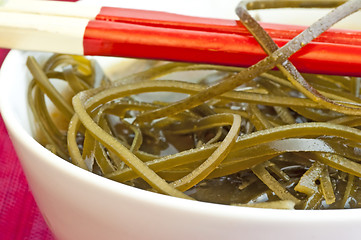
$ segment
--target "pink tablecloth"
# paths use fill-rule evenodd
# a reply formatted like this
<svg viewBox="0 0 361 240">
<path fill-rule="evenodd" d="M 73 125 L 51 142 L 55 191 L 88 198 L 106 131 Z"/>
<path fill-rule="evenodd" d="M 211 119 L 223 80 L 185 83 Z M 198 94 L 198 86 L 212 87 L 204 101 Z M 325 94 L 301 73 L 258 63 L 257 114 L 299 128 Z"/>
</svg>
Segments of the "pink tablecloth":
<svg viewBox="0 0 361 240">
<path fill-rule="evenodd" d="M 21 240 L 25 239 L 32 240 L 48 240 L 53 238 L 42 217 L 39 211 L 29 188 L 17 157 L 4 125 L 2 118 L 0 117 L 0 240 Z M 0 66 L 7 52 L 7 51 L 0 49 Z"/>
<path fill-rule="evenodd" d="M 0 240 L 47 240 L 54 239 L 38 209 L 28 185 L 13 147 L 6 130 L 0 114 Z M 6 50 L 0 49 L 0 67 L 7 52 Z M 77 1 L 75 0 L 62 0 L 65 1 Z"/>
</svg>

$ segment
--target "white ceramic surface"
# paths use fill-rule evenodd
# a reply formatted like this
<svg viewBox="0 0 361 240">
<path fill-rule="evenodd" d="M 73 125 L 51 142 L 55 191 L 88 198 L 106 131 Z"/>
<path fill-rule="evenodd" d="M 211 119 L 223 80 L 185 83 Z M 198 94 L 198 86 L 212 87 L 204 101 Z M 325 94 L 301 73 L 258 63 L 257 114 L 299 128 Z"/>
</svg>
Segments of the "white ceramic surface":
<svg viewBox="0 0 361 240">
<path fill-rule="evenodd" d="M 45 54 L 11 51 L 3 64 L 0 74 L 0 109 L 10 135 L 23 167 L 30 186 L 39 207 L 47 222 L 57 239 L 61 240 L 98 239 L 129 239 L 133 240 L 144 239 L 205 239 L 209 240 L 258 239 L 346 239 L 359 239 L 359 227 L 361 223 L 361 210 L 294 211 L 246 208 L 206 203 L 174 198 L 137 189 L 105 179 L 78 168 L 52 154 L 40 145 L 32 138 L 28 106 L 26 102 L 26 92 L 29 74 L 25 66 L 26 57 L 30 54 L 42 59 Z M 173 2 L 164 0 L 152 1 L 132 0 L 134 1 L 116 1 L 127 7 L 144 7 L 163 10 L 177 10 L 181 13 L 188 13 L 190 9 L 197 10 L 191 3 L 195 3 L 199 0 Z M 223 9 L 224 13 L 233 11 L 232 0 L 229 5 L 221 1 L 208 1 L 207 12 L 198 15 L 209 15 L 216 10 Z M 214 6 L 220 7 L 215 10 Z"/>
</svg>

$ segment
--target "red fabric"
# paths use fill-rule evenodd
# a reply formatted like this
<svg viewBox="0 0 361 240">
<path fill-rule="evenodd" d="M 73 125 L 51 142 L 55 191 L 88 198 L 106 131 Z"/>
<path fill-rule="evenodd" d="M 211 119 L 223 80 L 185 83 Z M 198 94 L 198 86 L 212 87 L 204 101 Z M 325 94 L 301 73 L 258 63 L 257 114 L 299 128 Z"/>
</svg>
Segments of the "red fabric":
<svg viewBox="0 0 361 240">
<path fill-rule="evenodd" d="M 51 233 L 45 223 L 44 220 L 39 211 L 29 188 L 15 152 L 4 125 L 2 118 L 0 117 L 0 240 L 21 240 L 25 239 L 32 240 L 49 240 L 53 239 Z M 0 49 L 0 66 L 7 52 L 6 50 Z"/>
<path fill-rule="evenodd" d="M 0 114 L 0 240 L 52 240 L 54 239 L 43 218 L 36 204 L 21 167 L 5 127 L 2 118 Z M 0 67 L 8 51 L 9 50 L 0 49 Z M 73 2 L 77 0 L 69 0 Z"/>
</svg>

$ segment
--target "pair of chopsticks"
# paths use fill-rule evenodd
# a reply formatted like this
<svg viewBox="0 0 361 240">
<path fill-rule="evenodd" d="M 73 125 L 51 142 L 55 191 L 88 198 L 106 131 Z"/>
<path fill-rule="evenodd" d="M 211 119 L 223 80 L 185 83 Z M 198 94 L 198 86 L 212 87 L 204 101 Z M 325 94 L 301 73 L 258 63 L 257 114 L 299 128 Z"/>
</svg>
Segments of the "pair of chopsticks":
<svg viewBox="0 0 361 240">
<path fill-rule="evenodd" d="M 113 56 L 167 60 L 247 67 L 256 63 L 267 56 L 256 41 L 239 21 L 231 20 L 206 18 L 187 16 L 163 12 L 109 7 L 90 6 L 79 3 L 39 1 L 29 1 L 29 4 L 22 3 L 19 5 L 10 3 L 0 8 L 0 47 L 27 50 L 54 52 L 71 54 Z M 301 72 L 327 74 L 355 76 L 361 76 L 361 31 L 329 30 L 296 53 L 289 59 Z M 260 23 L 280 47 L 305 29 L 301 26 Z"/>
</svg>

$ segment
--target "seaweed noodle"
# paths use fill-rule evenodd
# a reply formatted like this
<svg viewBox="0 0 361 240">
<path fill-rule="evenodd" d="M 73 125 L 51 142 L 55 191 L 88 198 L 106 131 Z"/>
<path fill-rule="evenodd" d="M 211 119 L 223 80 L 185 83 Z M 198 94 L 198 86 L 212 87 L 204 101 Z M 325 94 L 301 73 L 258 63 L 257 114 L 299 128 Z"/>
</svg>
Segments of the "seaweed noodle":
<svg viewBox="0 0 361 240">
<path fill-rule="evenodd" d="M 356 208 L 360 206 L 361 150 L 361 107 L 359 79 L 354 77 L 301 74 L 288 59 L 292 55 L 338 21 L 361 8 L 360 0 L 342 1 L 245 1 L 240 3 L 236 11 L 242 22 L 269 56 L 249 68 L 241 68 L 200 64 L 140 61 L 133 64 L 139 71 L 112 81 L 100 74 L 93 58 L 55 54 L 42 66 L 31 56 L 26 64 L 34 77 L 29 86 L 28 99 L 35 121 L 40 143 L 59 156 L 86 170 L 115 181 L 148 190 L 181 198 L 239 206 L 288 209 Z M 279 48 L 247 10 L 279 7 L 337 7 L 284 46 Z M 64 88 L 60 92 L 53 82 L 60 82 Z M 196 80 L 191 82 L 187 79 L 189 75 L 198 76 Z"/>
</svg>

